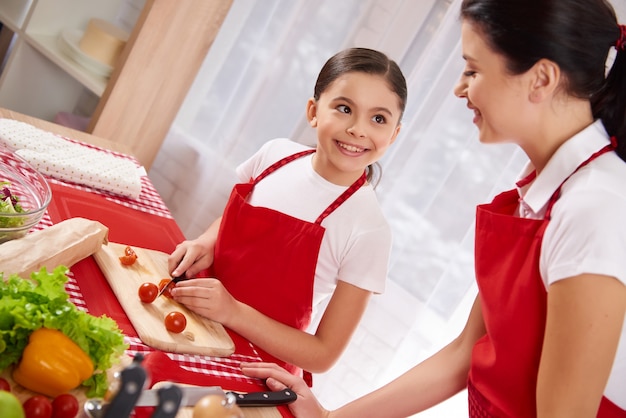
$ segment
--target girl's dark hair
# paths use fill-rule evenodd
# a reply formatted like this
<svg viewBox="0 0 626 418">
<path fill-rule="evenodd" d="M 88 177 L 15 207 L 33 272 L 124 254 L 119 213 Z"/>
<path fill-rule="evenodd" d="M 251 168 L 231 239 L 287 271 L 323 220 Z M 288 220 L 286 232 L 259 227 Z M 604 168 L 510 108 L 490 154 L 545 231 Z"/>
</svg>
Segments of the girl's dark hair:
<svg viewBox="0 0 626 418">
<path fill-rule="evenodd" d="M 606 69 L 608 53 L 620 37 L 620 29 L 615 12 L 607 0 L 463 0 L 461 8 L 461 18 L 469 20 L 481 30 L 491 48 L 506 58 L 508 69 L 512 74 L 521 74 L 529 69 L 542 58 L 548 59 L 558 64 L 566 79 L 565 89 L 573 96 L 590 99 L 594 118 L 601 119 L 609 135 L 616 137 L 618 142 L 617 154 L 626 161 L 626 50 L 617 51 L 614 61 L 607 76 Z"/>
<path fill-rule="evenodd" d="M 345 74 L 351 72 L 358 72 L 381 76 L 385 78 L 391 90 L 398 96 L 401 113 L 399 118 L 401 119 L 405 109 L 407 100 L 407 89 L 405 77 L 396 62 L 389 58 L 382 52 L 366 48 L 348 48 L 334 55 L 325 63 L 320 72 L 317 79 L 314 90 L 314 99 L 318 101 L 321 95 L 336 79 Z M 375 175 L 373 165 L 370 165 L 367 170 L 367 179 L 371 184 Z M 374 184 L 379 181 L 381 177 L 379 173 Z M 381 171 L 379 163 L 375 163 L 379 172 Z"/>
</svg>

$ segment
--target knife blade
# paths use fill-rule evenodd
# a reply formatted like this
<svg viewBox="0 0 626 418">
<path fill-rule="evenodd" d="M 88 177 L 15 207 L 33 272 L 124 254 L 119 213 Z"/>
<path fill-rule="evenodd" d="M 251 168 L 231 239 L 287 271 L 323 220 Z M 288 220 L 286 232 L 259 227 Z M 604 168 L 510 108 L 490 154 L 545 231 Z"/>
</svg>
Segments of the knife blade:
<svg viewBox="0 0 626 418">
<path fill-rule="evenodd" d="M 172 284 L 177 283 L 181 281 L 186 280 L 186 277 L 182 276 L 177 276 L 179 277 L 175 277 L 171 278 L 169 282 L 160 289 L 156 297 L 160 297 Z"/>
<path fill-rule="evenodd" d="M 226 392 L 219 386 L 204 387 L 190 386 L 180 386 L 182 393 L 181 407 L 186 406 L 194 406 L 202 397 L 213 394 L 220 395 L 225 395 L 230 394 L 234 395 L 236 403 L 241 407 L 276 406 L 291 403 L 297 399 L 296 393 L 289 389 L 280 391 L 252 392 L 248 393 Z M 142 392 L 135 404 L 136 407 L 147 406 L 155 406 L 159 404 L 159 389 L 149 389 Z"/>
</svg>

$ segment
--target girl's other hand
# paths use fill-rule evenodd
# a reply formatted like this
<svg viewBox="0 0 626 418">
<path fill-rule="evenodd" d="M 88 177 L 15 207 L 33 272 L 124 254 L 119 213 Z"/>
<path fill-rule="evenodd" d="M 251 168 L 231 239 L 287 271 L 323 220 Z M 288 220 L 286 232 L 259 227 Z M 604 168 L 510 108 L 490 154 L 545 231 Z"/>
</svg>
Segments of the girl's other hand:
<svg viewBox="0 0 626 418">
<path fill-rule="evenodd" d="M 228 326 L 230 318 L 236 318 L 239 306 L 239 302 L 230 294 L 219 280 L 214 278 L 199 278 L 180 281 L 171 291 L 172 296 L 177 302 L 182 304 L 192 311 L 202 316 Z"/>
<path fill-rule="evenodd" d="M 305 382 L 299 377 L 293 375 L 274 363 L 252 362 L 254 363 L 242 362 L 240 366 L 243 373 L 248 376 L 263 379 L 271 391 L 279 391 L 288 388 L 297 393 L 297 400 L 289 404 L 289 408 L 296 418 L 300 417 L 305 418 L 320 418 L 329 417 L 329 411 L 325 410 L 319 403 Z"/>
</svg>

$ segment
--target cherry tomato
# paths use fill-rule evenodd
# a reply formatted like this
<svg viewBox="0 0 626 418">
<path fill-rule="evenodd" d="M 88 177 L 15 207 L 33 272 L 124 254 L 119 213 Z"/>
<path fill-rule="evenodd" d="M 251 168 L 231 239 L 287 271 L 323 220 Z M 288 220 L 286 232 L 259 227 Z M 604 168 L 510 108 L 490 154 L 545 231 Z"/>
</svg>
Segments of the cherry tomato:
<svg viewBox="0 0 626 418">
<path fill-rule="evenodd" d="M 168 313 L 164 321 L 167 330 L 174 333 L 180 333 L 185 329 L 186 325 L 186 317 L 181 312 L 176 311 Z"/>
<path fill-rule="evenodd" d="M 156 284 L 150 282 L 146 282 L 141 285 L 138 290 L 138 295 L 140 299 L 143 303 L 152 303 L 156 299 L 159 289 Z"/>
<path fill-rule="evenodd" d="M 11 390 L 10 384 L 9 383 L 6 379 L 2 378 L 0 378 L 0 390 L 6 391 L 10 392 Z"/>
<path fill-rule="evenodd" d="M 44 396 L 40 395 L 34 395 L 26 400 L 23 404 L 24 414 L 25 412 L 25 418 L 52 418 L 52 404 L 48 398 Z"/>
<path fill-rule="evenodd" d="M 134 251 L 130 246 L 126 246 L 124 252 L 124 256 L 118 258 L 123 265 L 129 266 L 135 263 L 135 262 L 138 257 L 136 253 Z"/>
<path fill-rule="evenodd" d="M 176 285 L 176 283 L 172 283 L 166 290 L 162 295 L 166 297 L 172 299 L 171 291 Z M 165 278 L 160 280 L 158 287 L 159 291 L 171 281 L 171 279 L 167 278 Z"/>
<path fill-rule="evenodd" d="M 52 418 L 75 418 L 78 413 L 79 407 L 79 403 L 75 396 L 71 394 L 67 393 L 66 394 L 62 394 L 54 398 L 52 402 Z"/>
</svg>

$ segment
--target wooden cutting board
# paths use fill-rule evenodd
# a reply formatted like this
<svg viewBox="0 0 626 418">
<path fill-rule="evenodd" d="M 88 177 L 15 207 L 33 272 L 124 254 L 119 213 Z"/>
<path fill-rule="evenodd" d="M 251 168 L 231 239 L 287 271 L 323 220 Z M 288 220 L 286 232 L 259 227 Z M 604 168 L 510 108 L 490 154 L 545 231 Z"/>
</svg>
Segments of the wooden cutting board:
<svg viewBox="0 0 626 418">
<path fill-rule="evenodd" d="M 161 279 L 169 277 L 167 266 L 168 254 L 159 251 L 136 247 L 131 247 L 139 257 L 132 266 L 123 266 L 118 258 L 123 255 L 126 245 L 110 242 L 93 255 L 95 259 L 141 340 L 153 348 L 169 352 L 227 357 L 233 353 L 235 348 L 234 343 L 221 324 L 199 316 L 176 302 L 163 296 L 158 297 L 153 303 L 143 304 L 138 297 L 138 287 L 145 282 L 152 282 L 158 285 Z M 164 317 L 171 311 L 181 311 L 187 317 L 187 326 L 182 333 L 177 334 L 167 331 L 164 324 Z"/>
<path fill-rule="evenodd" d="M 276 407 L 244 407 L 239 409 L 241 409 L 243 413 L 245 418 L 282 418 L 282 415 Z M 176 418 L 193 418 L 193 407 L 181 407 L 177 413 Z M 153 387 L 153 389 L 157 389 L 168 384 L 168 382 L 157 382 Z M 186 385 L 178 384 L 184 386 L 193 386 L 191 385 Z"/>
</svg>

